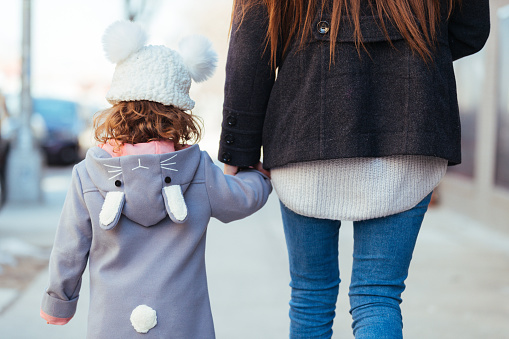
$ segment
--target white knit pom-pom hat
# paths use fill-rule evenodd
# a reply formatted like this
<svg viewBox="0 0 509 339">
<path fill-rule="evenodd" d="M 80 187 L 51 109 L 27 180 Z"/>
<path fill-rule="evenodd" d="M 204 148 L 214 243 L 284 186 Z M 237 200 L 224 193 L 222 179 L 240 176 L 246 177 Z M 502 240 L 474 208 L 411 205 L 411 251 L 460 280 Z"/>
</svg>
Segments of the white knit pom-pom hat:
<svg viewBox="0 0 509 339">
<path fill-rule="evenodd" d="M 183 110 L 192 110 L 195 104 L 189 95 L 191 81 L 200 82 L 204 81 L 211 77 L 217 65 L 217 54 L 212 47 L 211 43 L 206 37 L 195 35 L 183 39 L 179 45 L 180 53 L 165 46 L 145 46 L 147 39 L 146 33 L 138 24 L 128 21 L 117 21 L 107 28 L 103 37 L 103 45 L 107 58 L 112 62 L 117 64 L 114 73 L 111 86 L 106 96 L 107 101 L 113 105 L 123 101 L 129 101 L 146 100 L 174 106 Z"/>
</svg>

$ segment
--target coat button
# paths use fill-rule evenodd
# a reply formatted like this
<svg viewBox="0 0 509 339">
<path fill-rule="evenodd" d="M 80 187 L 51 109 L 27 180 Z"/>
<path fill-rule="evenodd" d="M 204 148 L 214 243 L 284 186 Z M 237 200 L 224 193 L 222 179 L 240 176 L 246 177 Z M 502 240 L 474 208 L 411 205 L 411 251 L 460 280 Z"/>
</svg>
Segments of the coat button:
<svg viewBox="0 0 509 339">
<path fill-rule="evenodd" d="M 232 127 L 236 125 L 237 123 L 237 118 L 234 116 L 230 115 L 227 119 L 227 124 Z"/>
<path fill-rule="evenodd" d="M 329 31 L 330 27 L 328 22 L 324 21 L 320 21 L 317 26 L 319 34 L 327 34 Z"/>
<path fill-rule="evenodd" d="M 224 152 L 222 155 L 222 160 L 224 163 L 228 163 L 231 162 L 232 158 L 231 154 L 227 152 Z"/>
<path fill-rule="evenodd" d="M 171 183 L 171 178 L 167 176 L 168 177 L 165 177 L 164 181 L 166 181 L 164 182 L 168 184 Z"/>
<path fill-rule="evenodd" d="M 121 181 L 120 180 L 116 180 L 114 184 L 115 184 L 116 187 L 120 187 L 121 185 Z"/>
<path fill-rule="evenodd" d="M 230 145 L 234 143 L 235 141 L 235 137 L 231 134 L 227 134 L 225 137 L 225 142 Z"/>
</svg>

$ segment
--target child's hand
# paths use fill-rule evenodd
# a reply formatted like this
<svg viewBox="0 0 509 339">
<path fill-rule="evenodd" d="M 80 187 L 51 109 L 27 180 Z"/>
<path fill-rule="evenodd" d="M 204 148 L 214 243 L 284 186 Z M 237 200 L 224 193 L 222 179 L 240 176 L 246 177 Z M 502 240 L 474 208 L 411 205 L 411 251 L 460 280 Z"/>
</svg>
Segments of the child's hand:
<svg viewBox="0 0 509 339">
<path fill-rule="evenodd" d="M 46 319 L 47 324 L 56 325 L 64 325 L 68 323 L 72 318 L 57 318 L 49 315 L 44 312 L 45 311 L 40 310 L 40 315 L 45 321 Z"/>
</svg>

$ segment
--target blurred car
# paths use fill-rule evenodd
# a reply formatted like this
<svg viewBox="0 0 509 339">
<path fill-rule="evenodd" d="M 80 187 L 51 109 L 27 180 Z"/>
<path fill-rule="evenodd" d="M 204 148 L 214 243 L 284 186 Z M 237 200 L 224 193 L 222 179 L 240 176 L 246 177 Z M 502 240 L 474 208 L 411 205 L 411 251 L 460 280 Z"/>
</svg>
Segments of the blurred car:
<svg viewBox="0 0 509 339">
<path fill-rule="evenodd" d="M 80 158 L 79 135 L 83 128 L 81 120 L 78 113 L 79 105 L 75 102 L 49 98 L 34 98 L 33 103 L 33 112 L 34 116 L 40 116 L 44 123 L 46 131 L 46 135 L 39 141 L 45 156 L 48 165 L 69 165 L 77 162 Z"/>
</svg>

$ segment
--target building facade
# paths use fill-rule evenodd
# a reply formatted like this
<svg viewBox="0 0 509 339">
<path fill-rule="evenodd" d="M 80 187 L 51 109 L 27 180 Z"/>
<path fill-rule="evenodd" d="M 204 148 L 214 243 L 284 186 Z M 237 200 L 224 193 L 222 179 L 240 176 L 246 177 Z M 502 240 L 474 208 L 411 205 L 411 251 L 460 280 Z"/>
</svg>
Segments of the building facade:
<svg viewBox="0 0 509 339">
<path fill-rule="evenodd" d="M 462 165 L 451 167 L 438 189 L 438 195 L 441 203 L 495 228 L 509 232 L 509 0 L 490 0 L 492 27 L 490 37 L 485 47 L 481 52 L 455 62 L 455 66 L 462 123 Z"/>
</svg>

